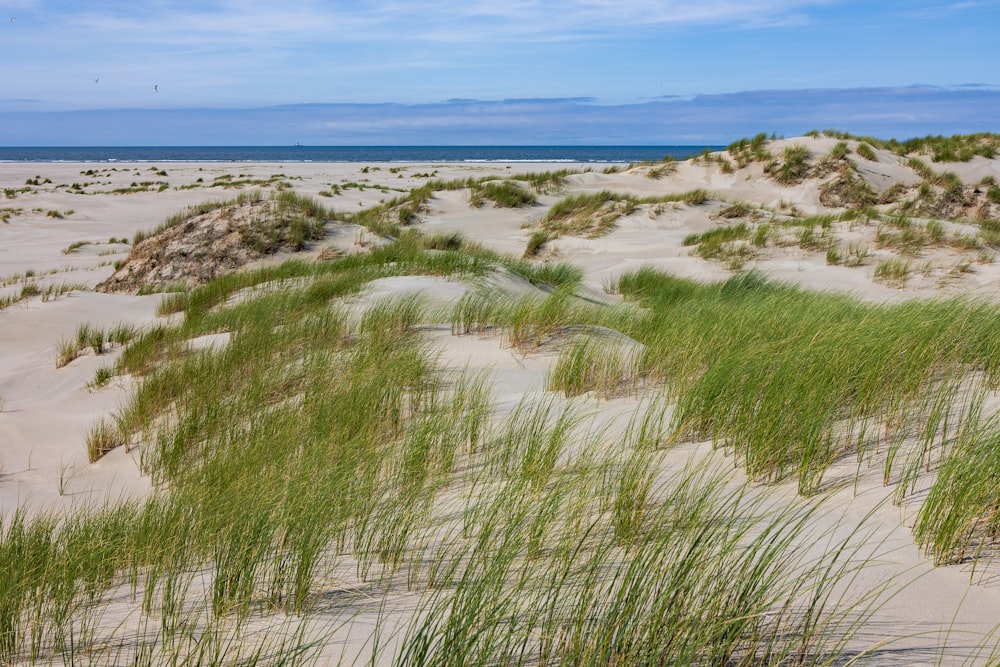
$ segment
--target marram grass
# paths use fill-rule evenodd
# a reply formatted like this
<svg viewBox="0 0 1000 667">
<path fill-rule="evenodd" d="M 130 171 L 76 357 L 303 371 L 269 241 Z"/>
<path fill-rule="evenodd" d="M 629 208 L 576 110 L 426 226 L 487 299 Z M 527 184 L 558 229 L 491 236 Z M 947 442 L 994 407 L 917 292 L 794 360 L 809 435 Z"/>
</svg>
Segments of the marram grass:
<svg viewBox="0 0 1000 667">
<path fill-rule="evenodd" d="M 753 478 L 771 482 L 795 474 L 802 493 L 813 493 L 822 488 L 823 473 L 832 462 L 848 453 L 864 456 L 908 436 L 927 442 L 947 442 L 964 424 L 955 422 L 945 427 L 912 412 L 938 395 L 949 395 L 953 379 L 964 373 L 982 372 L 990 383 L 997 380 L 1000 313 L 993 305 L 961 299 L 907 302 L 899 305 L 869 305 L 844 296 L 807 293 L 788 286 L 766 282 L 750 273 L 715 286 L 703 286 L 642 270 L 622 277 L 618 289 L 648 305 L 646 316 L 634 319 L 627 333 L 646 346 L 641 370 L 652 380 L 662 382 L 677 400 L 675 427 L 677 437 L 711 438 L 736 456 Z"/>
<path fill-rule="evenodd" d="M 573 270 L 546 296 L 519 298 L 472 291 L 452 313 L 454 334 L 497 332 L 506 343 L 528 352 L 575 335 L 550 383 L 565 393 L 617 391 L 640 380 L 664 392 L 658 400 L 642 402 L 620 437 L 592 423 L 586 404 L 553 394 L 499 414 L 484 380 L 442 373 L 420 327 L 442 317 L 417 298 L 375 304 L 359 317 L 342 303 L 370 281 L 387 275 L 479 276 L 504 266 L 546 283 L 530 266 L 465 245 L 429 252 L 412 235 L 362 258 L 285 265 L 219 279 L 173 300 L 184 321 L 147 330 L 130 340 L 117 368 L 143 377 L 138 389 L 115 415 L 114 429 L 132 444 L 157 490 L 144 502 L 117 502 L 66 517 L 16 513 L 0 521 L 0 663 L 177 664 L 316 664 L 324 636 L 352 622 L 355 607 L 330 604 L 349 587 L 372 602 L 379 613 L 365 649 L 374 664 L 838 664 L 851 660 L 848 647 L 881 598 L 881 589 L 859 597 L 839 597 L 866 560 L 864 527 L 840 538 L 815 534 L 812 518 L 823 506 L 810 499 L 779 506 L 767 489 L 733 482 L 731 471 L 700 461 L 680 470 L 666 465 L 663 449 L 682 437 L 713 437 L 761 480 L 797 477 L 804 494 L 820 490 L 825 466 L 844 453 L 866 454 L 906 429 L 923 436 L 928 448 L 952 439 L 952 433 L 972 433 L 973 411 L 957 422 L 945 418 L 958 376 L 968 371 L 996 381 L 996 312 L 985 305 L 955 300 L 876 308 L 842 297 L 812 295 L 748 276 L 710 287 L 643 270 L 622 277 L 616 288 L 641 305 L 598 306 L 575 299 Z M 217 349 L 191 350 L 191 337 L 226 331 L 230 341 Z M 822 541 L 831 547 L 816 557 L 800 546 Z M 926 413 L 922 424 L 907 416 L 915 405 Z M 104 624 L 111 606 L 129 613 Z"/>
</svg>

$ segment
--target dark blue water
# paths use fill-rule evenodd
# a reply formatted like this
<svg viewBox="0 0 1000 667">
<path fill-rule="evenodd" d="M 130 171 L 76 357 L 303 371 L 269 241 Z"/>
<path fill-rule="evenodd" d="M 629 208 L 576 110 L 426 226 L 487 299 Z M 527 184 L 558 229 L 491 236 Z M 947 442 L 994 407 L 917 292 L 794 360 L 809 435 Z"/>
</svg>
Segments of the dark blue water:
<svg viewBox="0 0 1000 667">
<path fill-rule="evenodd" d="M 0 162 L 323 162 L 595 162 L 628 163 L 660 160 L 667 156 L 682 159 L 701 153 L 707 146 L 395 146 L 261 146 L 217 147 L 197 146 L 193 147 L 48 147 L 0 148 Z M 708 146 L 713 150 L 722 150 L 720 146 Z"/>
</svg>

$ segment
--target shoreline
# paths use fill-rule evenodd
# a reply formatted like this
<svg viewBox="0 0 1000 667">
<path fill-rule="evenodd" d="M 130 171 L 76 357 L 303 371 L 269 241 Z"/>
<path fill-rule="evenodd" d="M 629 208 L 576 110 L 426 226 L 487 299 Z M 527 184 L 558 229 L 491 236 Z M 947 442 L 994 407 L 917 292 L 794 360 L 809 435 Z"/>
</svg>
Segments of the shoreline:
<svg viewBox="0 0 1000 667">
<path fill-rule="evenodd" d="M 623 164 L 661 160 L 668 156 L 678 160 L 700 154 L 706 149 L 723 150 L 722 146 L 686 146 L 630 145 L 578 146 L 556 145 L 550 146 L 524 145 L 520 146 L 245 146 L 105 147 L 0 147 L 0 164 L 35 163 L 150 163 L 177 163 L 181 162 L 250 164 L 255 163 L 279 164 L 284 163 L 377 163 L 410 164 L 440 163 L 444 164 L 509 163 L 525 164 L 548 163 Z"/>
</svg>

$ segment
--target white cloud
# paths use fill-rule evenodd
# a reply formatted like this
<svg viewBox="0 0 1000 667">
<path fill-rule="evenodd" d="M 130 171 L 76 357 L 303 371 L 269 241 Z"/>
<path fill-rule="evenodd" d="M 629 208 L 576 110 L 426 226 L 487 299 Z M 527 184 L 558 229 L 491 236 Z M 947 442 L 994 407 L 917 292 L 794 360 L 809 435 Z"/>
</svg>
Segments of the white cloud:
<svg viewBox="0 0 1000 667">
<path fill-rule="evenodd" d="M 621 31 L 655 29 L 695 25 L 752 26 L 800 23 L 810 8 L 833 4 L 835 0 L 761 0 L 752 3 L 729 0 L 684 1 L 680 0 L 512 0 L 505 2 L 474 0 L 464 3 L 418 0 L 403 3 L 391 0 L 334 4 L 314 1 L 278 5 L 268 2 L 234 2 L 227 0 L 211 3 L 149 3 L 120 8 L 105 4 L 69 4 L 47 13 L 49 26 L 81 30 L 115 41 L 187 45 L 204 39 L 247 47 L 292 48 L 304 42 L 361 42 L 398 41 L 465 42 L 492 42 L 514 40 L 562 41 L 593 35 L 623 35 Z"/>
</svg>

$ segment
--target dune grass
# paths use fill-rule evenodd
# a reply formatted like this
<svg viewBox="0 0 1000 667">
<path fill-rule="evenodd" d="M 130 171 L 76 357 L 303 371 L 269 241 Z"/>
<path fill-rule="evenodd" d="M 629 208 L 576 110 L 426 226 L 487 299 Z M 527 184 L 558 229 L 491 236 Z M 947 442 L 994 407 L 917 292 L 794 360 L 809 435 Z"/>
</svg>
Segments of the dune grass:
<svg viewBox="0 0 1000 667">
<path fill-rule="evenodd" d="M 23 281 L 19 293 L 10 294 L 0 297 L 0 311 L 34 297 L 40 297 L 43 302 L 49 302 L 73 291 L 89 289 L 84 283 L 71 283 L 67 282 L 51 283 L 43 287 L 29 276 L 21 277 L 10 278 L 10 284 L 14 284 L 19 281 Z"/>
<path fill-rule="evenodd" d="M 0 662 L 120 664 L 318 664 L 315 650 L 354 619 L 348 592 L 353 590 L 379 610 L 367 646 L 372 661 L 396 664 L 841 664 L 884 590 L 842 596 L 871 554 L 863 525 L 839 537 L 812 528 L 822 503 L 777 501 L 768 489 L 734 482 L 731 465 L 696 459 L 680 470 L 663 449 L 685 438 L 712 438 L 758 481 L 796 480 L 803 495 L 819 492 L 827 466 L 845 454 L 886 468 L 886 481 L 902 481 L 944 443 L 953 454 L 955 433 L 974 433 L 978 414 L 962 383 L 972 374 L 988 387 L 998 380 L 998 312 L 985 304 L 959 300 L 873 306 L 840 296 L 810 294 L 748 274 L 715 286 L 677 279 L 647 268 L 623 275 L 613 287 L 633 303 L 608 308 L 575 298 L 579 272 L 539 268 L 463 242 L 407 235 L 369 254 L 314 263 L 296 262 L 223 277 L 169 299 L 180 321 L 135 334 L 119 358 L 117 370 L 142 377 L 137 389 L 104 426 L 116 437 L 94 436 L 92 452 L 128 445 L 157 489 L 144 502 L 120 501 L 65 517 L 17 512 L 0 520 Z M 441 371 L 420 327 L 449 320 L 454 334 L 493 332 L 524 353 L 577 337 L 563 348 L 548 383 L 557 392 L 615 397 L 643 382 L 663 392 L 656 400 L 639 402 L 619 435 L 593 422 L 584 403 L 553 394 L 499 411 L 484 380 Z M 379 277 L 419 274 L 474 278 L 500 270 L 518 271 L 547 290 L 524 298 L 474 289 L 444 316 L 417 298 L 376 302 L 359 314 L 342 301 Z M 192 351 L 187 340 L 217 331 L 230 333 L 226 346 Z M 88 327 L 74 342 L 97 341 Z"/>
<path fill-rule="evenodd" d="M 657 428 L 635 426 L 611 459 L 599 454 L 600 431 L 586 428 L 583 412 L 553 401 L 525 405 L 491 428 L 488 395 L 480 384 L 439 375 L 415 327 L 433 316 L 416 300 L 377 303 L 359 319 L 348 316 L 335 301 L 384 271 L 387 258 L 428 268 L 462 266 L 463 253 L 400 247 L 380 258 L 344 259 L 339 271 L 313 274 L 307 283 L 290 282 L 226 304 L 225 297 L 275 273 L 224 279 L 189 293 L 184 323 L 150 330 L 132 340 L 121 366 L 146 377 L 111 422 L 98 423 L 87 443 L 93 458 L 126 441 L 138 446 L 141 465 L 162 490 L 144 503 L 119 502 L 66 519 L 15 514 L 0 525 L 0 656 L 6 661 L 70 660 L 84 652 L 96 663 L 233 662 L 258 644 L 250 630 L 255 620 L 286 613 L 288 618 L 313 619 L 331 568 L 353 561 L 359 585 L 387 595 L 398 590 L 427 591 L 408 626 L 395 662 L 603 661 L 612 656 L 731 656 L 746 662 L 778 655 L 831 656 L 852 632 L 837 613 L 799 608 L 802 600 L 825 599 L 842 573 L 828 560 L 806 561 L 790 546 L 807 524 L 799 511 L 775 516 L 742 491 L 724 491 L 724 478 L 701 467 L 661 486 L 649 471 Z M 573 312 L 571 291 L 531 302 L 511 303 L 499 315 L 513 344 L 532 345 L 561 322 L 586 318 Z M 309 654 L 309 643 L 289 620 L 268 649 L 290 664 Z M 231 342 L 222 350 L 190 352 L 180 343 L 195 334 L 226 329 Z M 122 587 L 136 596 L 125 623 L 107 628 L 100 620 Z M 455 526 L 439 499 L 463 478 L 472 482 Z M 717 574 L 741 569 L 753 580 L 736 595 Z M 643 622 L 650 606 L 687 612 L 659 615 L 653 626 Z M 301 262 L 274 272 L 308 274 Z M 89 327 L 77 337 L 88 342 L 94 330 Z"/>
<path fill-rule="evenodd" d="M 636 198 L 605 190 L 597 193 L 576 195 L 563 199 L 552 206 L 540 225 L 541 230 L 556 234 L 594 238 L 608 233 L 612 230 L 617 219 L 634 211 L 638 204 Z"/>
<path fill-rule="evenodd" d="M 613 339 L 603 339 L 593 336 L 585 336 L 573 342 L 569 350 L 561 354 L 548 379 L 547 388 L 551 391 L 559 391 L 570 397 L 591 391 L 606 399 L 637 393 L 640 387 L 638 368 L 638 349 L 628 341 Z"/>
<path fill-rule="evenodd" d="M 703 204 L 710 196 L 704 189 L 697 189 L 688 192 L 641 198 L 605 190 L 595 193 L 575 195 L 563 199 L 554 204 L 538 225 L 538 231 L 545 232 L 553 238 L 563 235 L 596 238 L 611 233 L 620 218 L 634 213 L 640 206 L 682 202 L 692 206 Z"/>
<path fill-rule="evenodd" d="M 869 161 L 875 161 L 877 157 L 871 145 L 862 141 L 857 144 L 855 151 L 859 157 Z"/>
<path fill-rule="evenodd" d="M 810 151 L 804 146 L 792 145 L 785 148 L 780 159 L 773 160 L 766 166 L 766 170 L 775 180 L 784 185 L 793 185 L 805 178 L 809 170 L 809 163 Z"/>
<path fill-rule="evenodd" d="M 894 139 L 885 140 L 868 136 L 856 136 L 845 132 L 829 129 L 822 131 L 824 135 L 841 139 L 851 139 L 866 143 L 872 146 L 889 150 L 902 157 L 906 157 L 916 154 L 930 155 L 934 162 L 966 162 L 978 155 L 991 159 L 1000 147 L 1000 136 L 992 133 L 976 133 L 963 135 L 914 137 L 901 141 Z M 819 136 L 819 131 L 811 131 L 807 136 Z"/>
<path fill-rule="evenodd" d="M 106 330 L 93 326 L 88 323 L 82 323 L 78 325 L 74 336 L 61 339 L 56 345 L 56 368 L 60 368 L 69 364 L 90 347 L 95 355 L 100 355 L 105 352 L 108 345 L 122 347 L 126 345 L 139 334 L 139 329 L 133 325 L 125 323 L 120 323 Z"/>
<path fill-rule="evenodd" d="M 737 167 L 742 168 L 753 161 L 764 162 L 768 161 L 772 157 L 766 147 L 768 136 L 766 133 L 762 132 L 751 138 L 743 138 L 732 143 L 727 148 L 727 152 L 736 159 Z"/>
<path fill-rule="evenodd" d="M 992 354 L 1000 340 L 991 332 L 998 323 L 998 312 L 987 304 L 957 300 L 907 303 L 895 306 L 866 305 L 842 296 L 810 294 L 747 274 L 715 286 L 702 286 L 645 270 L 623 276 L 617 289 L 649 306 L 649 313 L 625 332 L 646 346 L 641 371 L 664 384 L 678 402 L 674 423 L 678 437 L 710 438 L 736 455 L 752 477 L 770 482 L 794 473 L 802 493 L 811 494 L 822 488 L 823 473 L 834 460 L 851 452 L 863 460 L 911 435 L 930 447 L 930 443 L 947 441 L 970 415 L 953 414 L 947 426 L 927 415 L 936 400 L 952 396 L 953 384 L 962 372 L 982 372 L 994 380 L 998 369 Z"/>
<path fill-rule="evenodd" d="M 138 231 L 133 238 L 133 245 L 137 245 L 147 238 L 188 221 L 198 216 L 222 209 L 249 206 L 266 207 L 266 211 L 259 214 L 255 224 L 243 228 L 242 237 L 247 245 L 263 252 L 269 252 L 281 244 L 286 244 L 295 249 L 300 249 L 306 241 L 320 237 L 324 223 L 335 218 L 333 213 L 320 205 L 311 198 L 299 195 L 290 190 L 282 190 L 268 194 L 260 190 L 243 191 L 233 199 L 221 201 L 211 201 L 189 207 L 171 216 L 151 231 Z"/>
<path fill-rule="evenodd" d="M 534 194 L 510 179 L 499 181 L 482 181 L 475 184 L 470 193 L 470 201 L 471 205 L 478 208 L 488 201 L 501 208 L 517 208 L 529 206 L 535 204 L 537 200 Z"/>
<path fill-rule="evenodd" d="M 690 234 L 683 239 L 682 246 L 697 246 L 696 251 L 703 258 L 708 259 L 718 256 L 724 245 L 736 241 L 750 238 L 750 228 L 743 222 L 734 225 L 730 225 L 716 228 L 700 234 Z"/>
<path fill-rule="evenodd" d="M 415 221 L 436 192 L 468 189 L 470 193 L 470 205 L 478 207 L 488 200 L 501 207 L 515 208 L 532 205 L 536 200 L 535 193 L 548 194 L 556 192 L 561 188 L 571 171 L 560 170 L 552 172 L 528 173 L 515 175 L 498 182 L 494 177 L 455 179 L 447 181 L 439 179 L 430 180 L 407 193 L 356 212 L 341 214 L 343 219 L 363 226 L 384 237 L 398 237 L 406 226 Z"/>
<path fill-rule="evenodd" d="M 873 277 L 876 282 L 882 282 L 892 286 L 901 287 L 906 283 L 913 270 L 911 262 L 906 259 L 898 257 L 890 257 L 879 262 L 875 267 Z"/>
<path fill-rule="evenodd" d="M 974 575 L 976 562 L 995 559 L 1000 545 L 1000 488 L 995 482 L 1000 468 L 1000 430 L 992 423 L 988 428 L 967 429 L 950 449 L 941 466 L 938 477 L 918 515 L 914 530 L 917 540 L 934 558 L 937 564 L 972 562 Z"/>
</svg>

